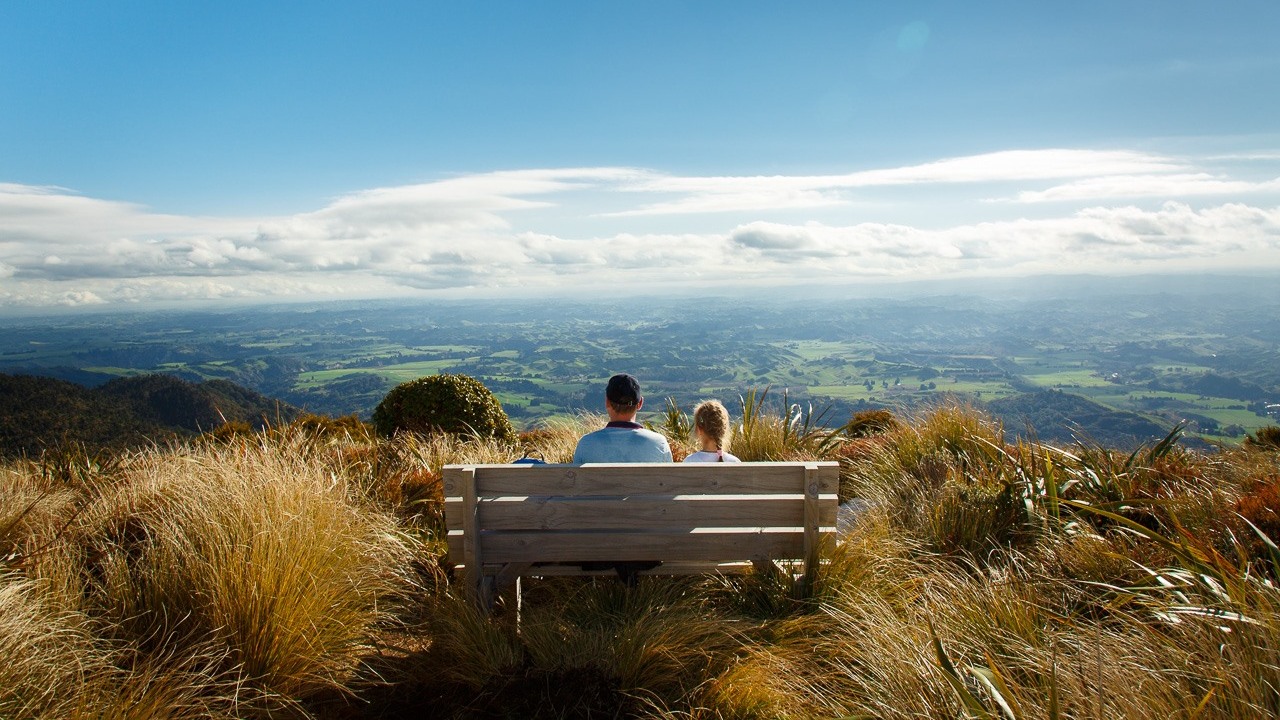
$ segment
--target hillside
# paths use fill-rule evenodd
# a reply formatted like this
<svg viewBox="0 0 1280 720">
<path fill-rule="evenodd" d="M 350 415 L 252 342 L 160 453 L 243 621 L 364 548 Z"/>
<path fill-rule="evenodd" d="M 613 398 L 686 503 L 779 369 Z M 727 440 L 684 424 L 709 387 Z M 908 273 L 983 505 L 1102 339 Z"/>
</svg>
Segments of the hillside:
<svg viewBox="0 0 1280 720">
<path fill-rule="evenodd" d="M 1029 427 L 1039 440 L 1052 444 L 1071 444 L 1078 440 L 1095 442 L 1107 447 L 1129 449 L 1160 439 L 1171 430 L 1135 413 L 1115 410 L 1083 397 L 1056 390 L 1043 390 L 1016 395 L 989 402 L 985 406 L 992 415 L 1002 421 L 1009 434 L 1025 434 Z"/>
<path fill-rule="evenodd" d="M 227 422 L 243 422 L 260 428 L 265 422 L 290 421 L 299 410 L 227 381 L 217 379 L 196 384 L 173 376 L 156 374 L 116 379 L 93 389 L 55 378 L 0 374 L 0 456 L 33 455 L 50 446 L 68 443 L 84 444 L 89 449 L 117 449 L 213 429 Z"/>
</svg>

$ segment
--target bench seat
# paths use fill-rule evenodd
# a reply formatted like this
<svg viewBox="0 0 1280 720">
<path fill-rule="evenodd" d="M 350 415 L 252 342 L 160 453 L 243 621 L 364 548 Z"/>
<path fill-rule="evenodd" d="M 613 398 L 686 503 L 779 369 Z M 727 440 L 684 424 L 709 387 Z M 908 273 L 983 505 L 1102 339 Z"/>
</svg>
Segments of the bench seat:
<svg viewBox="0 0 1280 720">
<path fill-rule="evenodd" d="M 523 576 L 606 574 L 598 565 L 611 562 L 662 562 L 641 573 L 670 575 L 712 572 L 740 572 L 749 567 L 765 568 L 798 565 L 807 579 L 816 576 L 819 545 L 836 531 L 838 464 L 834 462 L 755 462 L 751 463 L 701 463 L 448 465 L 444 469 L 445 507 L 450 561 L 462 571 L 468 589 L 485 605 L 501 587 Z M 576 563 L 594 564 L 585 569 Z"/>
</svg>

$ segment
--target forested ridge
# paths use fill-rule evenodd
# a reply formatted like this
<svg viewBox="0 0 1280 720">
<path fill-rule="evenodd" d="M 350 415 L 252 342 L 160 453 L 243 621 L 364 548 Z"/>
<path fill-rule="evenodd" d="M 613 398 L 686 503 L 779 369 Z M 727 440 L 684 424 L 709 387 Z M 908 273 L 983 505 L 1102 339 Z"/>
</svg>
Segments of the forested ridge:
<svg viewBox="0 0 1280 720">
<path fill-rule="evenodd" d="M 1086 398 L 1057 390 L 1041 390 L 1015 395 L 985 403 L 985 409 L 1004 423 L 1006 431 L 1010 433 L 1030 432 L 1041 441 L 1057 444 L 1070 444 L 1076 440 L 1086 440 L 1108 447 L 1128 449 L 1159 439 L 1168 433 L 1171 428 L 1161 425 L 1135 413 L 1114 410 Z"/>
<path fill-rule="evenodd" d="M 120 449 L 213 430 L 229 422 L 261 427 L 265 424 L 290 421 L 300 413 L 296 408 L 226 380 L 213 380 L 195 383 L 171 375 L 151 374 L 116 379 L 93 389 L 63 380 L 37 376 L 0 374 L 0 456 L 33 455 L 55 445 L 74 443 L 90 449 Z"/>
</svg>

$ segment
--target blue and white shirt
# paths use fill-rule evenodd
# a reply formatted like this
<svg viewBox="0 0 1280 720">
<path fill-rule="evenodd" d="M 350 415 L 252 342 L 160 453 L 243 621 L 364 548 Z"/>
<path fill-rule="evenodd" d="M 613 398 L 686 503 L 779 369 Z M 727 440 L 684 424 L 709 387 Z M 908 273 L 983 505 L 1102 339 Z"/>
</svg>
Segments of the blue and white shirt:
<svg viewBox="0 0 1280 720">
<path fill-rule="evenodd" d="M 580 439 L 574 453 L 573 463 L 615 463 L 672 462 L 672 456 L 667 439 L 661 434 L 648 430 L 638 423 L 622 421 L 612 421 L 604 428 L 587 434 Z"/>
</svg>

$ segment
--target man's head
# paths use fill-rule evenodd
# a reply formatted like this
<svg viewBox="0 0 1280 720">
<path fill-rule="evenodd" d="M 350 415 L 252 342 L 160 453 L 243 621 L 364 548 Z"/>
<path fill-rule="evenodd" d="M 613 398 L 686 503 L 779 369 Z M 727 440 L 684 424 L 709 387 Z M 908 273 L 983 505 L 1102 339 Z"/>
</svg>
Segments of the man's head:
<svg viewBox="0 0 1280 720">
<path fill-rule="evenodd" d="M 633 416 L 639 410 L 643 403 L 643 399 L 638 381 L 631 375 L 623 373 L 611 376 L 606 389 L 606 405 L 612 412 L 622 416 Z"/>
</svg>

